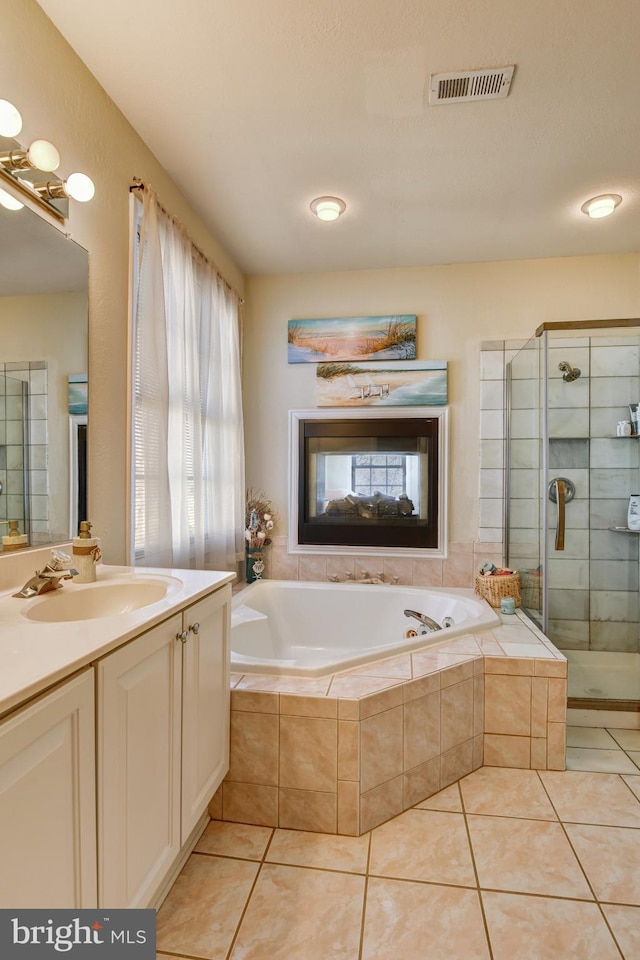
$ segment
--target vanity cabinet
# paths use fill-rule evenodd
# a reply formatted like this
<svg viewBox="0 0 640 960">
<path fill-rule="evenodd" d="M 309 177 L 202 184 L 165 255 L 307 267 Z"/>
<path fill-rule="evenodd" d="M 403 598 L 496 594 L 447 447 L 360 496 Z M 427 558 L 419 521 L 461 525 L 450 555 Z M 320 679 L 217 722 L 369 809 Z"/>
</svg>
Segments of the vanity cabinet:
<svg viewBox="0 0 640 960">
<path fill-rule="evenodd" d="M 90 668 L 10 714 L 0 725 L 0 907 L 25 908 L 90 908 L 97 906 L 96 864 L 94 679 Z"/>
<path fill-rule="evenodd" d="M 97 662 L 98 842 L 98 903 L 106 908 L 151 906 L 187 841 L 201 819 L 212 796 L 229 767 L 229 633 L 231 589 L 226 585 Z"/>
</svg>

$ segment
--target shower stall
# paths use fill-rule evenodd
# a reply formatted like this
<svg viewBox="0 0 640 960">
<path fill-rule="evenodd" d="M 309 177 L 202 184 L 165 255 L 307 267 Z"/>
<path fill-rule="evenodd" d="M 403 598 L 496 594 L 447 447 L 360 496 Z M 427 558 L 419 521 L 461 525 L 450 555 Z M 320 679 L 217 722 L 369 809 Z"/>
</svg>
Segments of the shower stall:
<svg viewBox="0 0 640 960">
<path fill-rule="evenodd" d="M 522 608 L 569 660 L 569 708 L 639 711 L 640 707 L 639 533 L 626 527 L 629 496 L 640 492 L 639 457 L 640 435 L 618 435 L 618 422 L 631 420 L 630 405 L 640 404 L 640 320 L 543 324 L 506 366 L 506 475 L 505 518 L 507 562 L 522 573 Z"/>
</svg>

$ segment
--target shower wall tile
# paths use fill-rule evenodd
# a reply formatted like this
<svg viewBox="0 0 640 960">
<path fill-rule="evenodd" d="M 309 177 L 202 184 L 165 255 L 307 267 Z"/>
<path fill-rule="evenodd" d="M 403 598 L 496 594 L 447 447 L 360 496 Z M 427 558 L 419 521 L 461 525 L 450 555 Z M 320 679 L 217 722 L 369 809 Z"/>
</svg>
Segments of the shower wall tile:
<svg viewBox="0 0 640 960">
<path fill-rule="evenodd" d="M 597 339 L 593 337 L 593 341 L 596 346 L 633 346 L 638 344 L 638 336 L 631 336 L 617 335 L 612 337 L 602 336 L 598 336 Z"/>
<path fill-rule="evenodd" d="M 589 620 L 570 620 L 549 618 L 549 634 L 554 637 L 554 641 L 562 650 L 585 650 L 589 649 L 590 627 Z"/>
<path fill-rule="evenodd" d="M 480 460 L 481 468 L 486 469 L 502 469 L 504 465 L 504 440 L 500 439 L 481 439 L 480 444 Z"/>
<path fill-rule="evenodd" d="M 590 443 L 590 466 L 597 468 L 608 467 L 637 468 L 639 463 L 639 452 L 638 441 L 627 438 L 609 438 L 607 439 L 592 439 Z"/>
<path fill-rule="evenodd" d="M 566 438 L 562 439 L 549 439 L 549 467 L 555 469 L 566 468 L 585 469 L 589 467 L 589 439 L 571 439 Z"/>
<path fill-rule="evenodd" d="M 562 558 L 567 560 L 572 559 L 582 560 L 589 555 L 589 530 L 585 530 L 566 529 L 565 536 L 564 550 L 562 552 Z M 548 531 L 548 557 L 555 557 L 561 552 L 555 550 L 555 528 Z"/>
<path fill-rule="evenodd" d="M 628 498 L 638 484 L 638 470 L 621 468 L 617 469 L 605 468 L 592 468 L 591 473 L 591 498 L 596 499 L 605 499 Z"/>
<path fill-rule="evenodd" d="M 518 528 L 537 528 L 539 524 L 539 505 L 537 499 L 522 499 L 518 500 L 513 500 L 510 505 L 510 521 L 512 525 Z"/>
<path fill-rule="evenodd" d="M 504 471 L 499 469 L 480 469 L 480 498 L 502 498 L 504 491 Z"/>
<path fill-rule="evenodd" d="M 492 527 L 497 528 L 501 525 L 503 517 L 503 499 L 493 499 L 481 498 L 479 505 L 480 527 Z"/>
<path fill-rule="evenodd" d="M 514 468 L 510 472 L 510 494 L 513 499 L 524 499 L 535 498 L 539 495 L 540 477 L 540 472 L 534 469 Z"/>
<path fill-rule="evenodd" d="M 628 495 L 627 497 L 615 499 L 602 499 L 592 500 L 590 504 L 590 526 L 592 530 L 601 529 L 606 529 L 612 526 L 626 526 L 628 505 Z"/>
<path fill-rule="evenodd" d="M 480 354 L 480 375 L 482 380 L 498 380 L 502 381 L 504 377 L 504 350 L 482 350 Z"/>
<path fill-rule="evenodd" d="M 30 369 L 29 381 L 30 383 L 30 395 L 47 394 L 47 368 L 41 369 Z"/>
<path fill-rule="evenodd" d="M 509 339 L 504 342 L 505 351 L 511 353 L 516 353 L 520 351 L 529 341 L 526 339 Z"/>
<path fill-rule="evenodd" d="M 609 407 L 632 402 L 636 403 L 640 401 L 640 381 L 637 375 L 630 377 L 601 377 L 593 378 L 591 382 L 591 403 L 593 407 Z"/>
<path fill-rule="evenodd" d="M 590 614 L 592 620 L 620 622 L 639 622 L 639 612 L 638 591 L 610 591 L 592 590 L 590 600 Z"/>
<path fill-rule="evenodd" d="M 32 421 L 29 426 L 29 442 L 32 444 L 46 444 L 48 441 L 48 420 L 38 420 L 36 421 Z"/>
<path fill-rule="evenodd" d="M 535 346 L 529 349 L 524 349 L 519 353 L 516 370 L 511 372 L 515 379 L 538 379 L 541 366 L 541 354 L 538 346 L 539 342 L 538 340 Z M 513 351 L 513 356 L 507 358 L 511 360 L 518 351 Z"/>
<path fill-rule="evenodd" d="M 581 437 L 589 438 L 589 408 L 579 409 L 565 408 L 552 409 L 548 410 L 548 429 L 550 437 L 568 437 L 572 438 Z"/>
<path fill-rule="evenodd" d="M 515 409 L 511 411 L 511 437 L 515 439 L 521 439 L 538 438 L 541 434 L 542 425 L 538 409 Z"/>
<path fill-rule="evenodd" d="M 511 468 L 538 468 L 541 464 L 541 442 L 537 439 L 517 439 L 512 441 L 511 446 Z"/>
<path fill-rule="evenodd" d="M 479 541 L 483 543 L 496 541 L 503 536 L 503 527 L 489 528 L 485 528 L 481 527 L 479 530 Z"/>
<path fill-rule="evenodd" d="M 480 342 L 480 352 L 491 351 L 498 351 L 502 352 L 504 349 L 504 340 L 485 340 Z"/>
<path fill-rule="evenodd" d="M 549 617 L 553 619 L 576 620 L 589 620 L 589 590 L 556 589 L 548 588 Z"/>
<path fill-rule="evenodd" d="M 573 560 L 551 559 L 547 563 L 548 573 L 548 582 L 554 584 L 556 588 L 583 589 L 589 589 L 589 563 L 588 559 L 577 561 Z"/>
<path fill-rule="evenodd" d="M 6 443 L 10 445 L 13 444 L 22 444 L 24 435 L 24 427 L 22 419 L 13 421 L 9 420 L 6 423 Z"/>
<path fill-rule="evenodd" d="M 619 404 L 615 406 L 602 407 L 591 409 L 591 437 L 598 437 L 611 438 L 616 436 L 616 428 L 618 421 L 625 420 L 630 420 L 630 413 L 628 407 L 624 402 L 624 398 L 620 398 Z M 619 442 L 637 443 L 637 440 L 623 440 Z"/>
<path fill-rule="evenodd" d="M 539 388 L 537 379 L 512 379 L 511 398 L 511 402 L 512 410 L 521 409 L 534 409 L 539 407 Z"/>
<path fill-rule="evenodd" d="M 589 650 L 636 653 L 640 651 L 638 624 L 634 622 L 611 622 L 593 621 L 591 625 Z"/>
<path fill-rule="evenodd" d="M 550 379 L 548 385 L 548 403 L 550 409 L 564 408 L 589 410 L 590 379 L 583 374 L 579 379 L 571 382 L 566 382 L 562 379 Z"/>
<path fill-rule="evenodd" d="M 638 537 L 634 535 L 617 533 L 609 530 L 592 530 L 590 536 L 590 556 L 592 560 L 638 560 Z"/>
<path fill-rule="evenodd" d="M 640 573 L 638 561 L 627 561 L 595 560 L 591 559 L 590 574 L 591 582 L 598 585 L 601 589 L 606 590 L 633 591 L 638 589 Z"/>
<path fill-rule="evenodd" d="M 633 345 L 603 346 L 591 346 L 591 377 L 637 377 L 640 372 L 640 349 L 637 342 Z"/>
<path fill-rule="evenodd" d="M 589 529 L 589 500 L 574 499 L 566 508 L 565 524 L 567 530 L 572 529 Z M 551 513 L 550 523 L 555 530 L 555 522 L 554 513 Z M 555 511 L 555 506 L 552 510 Z"/>
<path fill-rule="evenodd" d="M 504 382 L 501 380 L 486 380 L 481 383 L 481 409 L 486 409 L 503 410 L 504 406 Z"/>
<path fill-rule="evenodd" d="M 7 421 L 12 420 L 21 420 L 23 412 L 23 401 L 21 396 L 6 396 L 6 417 Z"/>
<path fill-rule="evenodd" d="M 503 439 L 504 435 L 504 415 L 502 410 L 483 410 L 480 414 L 480 436 L 484 439 Z"/>
</svg>

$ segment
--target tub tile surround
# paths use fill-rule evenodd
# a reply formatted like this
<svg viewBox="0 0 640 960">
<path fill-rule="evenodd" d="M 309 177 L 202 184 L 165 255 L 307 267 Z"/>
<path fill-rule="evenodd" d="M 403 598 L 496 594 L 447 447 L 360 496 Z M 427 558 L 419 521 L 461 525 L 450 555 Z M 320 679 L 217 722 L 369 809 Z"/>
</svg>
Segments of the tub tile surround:
<svg viewBox="0 0 640 960">
<path fill-rule="evenodd" d="M 522 768 L 526 770 L 565 770 L 567 660 L 523 615 L 501 616 L 502 624 L 491 631 L 469 635 L 322 678 L 233 675 L 231 697 L 231 767 L 209 810 L 215 819 L 266 826 L 358 836 L 414 806 L 483 766 Z"/>
<path fill-rule="evenodd" d="M 274 536 L 272 545 L 265 555 L 266 578 L 277 580 L 312 581 L 361 579 L 365 576 L 381 577 L 387 582 L 420 587 L 456 587 L 473 588 L 475 572 L 487 559 L 498 565 L 502 564 L 503 550 L 501 520 L 490 537 L 474 542 L 449 541 L 447 558 L 412 558 L 392 556 L 353 556 L 343 555 L 307 556 L 288 553 L 286 536 Z M 485 471 L 492 474 L 492 483 L 501 490 L 503 473 L 501 469 Z M 487 529 L 482 530 L 483 535 L 487 534 Z"/>
</svg>

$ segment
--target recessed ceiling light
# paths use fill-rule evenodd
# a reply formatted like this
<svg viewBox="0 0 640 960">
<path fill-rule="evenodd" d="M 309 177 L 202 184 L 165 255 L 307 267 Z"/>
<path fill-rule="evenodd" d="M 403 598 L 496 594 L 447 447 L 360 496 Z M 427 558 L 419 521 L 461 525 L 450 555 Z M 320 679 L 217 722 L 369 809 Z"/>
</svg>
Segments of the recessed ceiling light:
<svg viewBox="0 0 640 960">
<path fill-rule="evenodd" d="M 582 212 L 591 218 L 596 219 L 602 218 L 608 216 L 613 213 L 615 209 L 622 201 L 622 196 L 615 194 L 600 195 L 585 202 L 581 207 Z"/>
<path fill-rule="evenodd" d="M 317 218 L 324 221 L 332 221 L 337 220 L 346 209 L 346 204 L 341 198 L 326 196 L 314 199 L 310 204 L 310 208 Z"/>
</svg>

